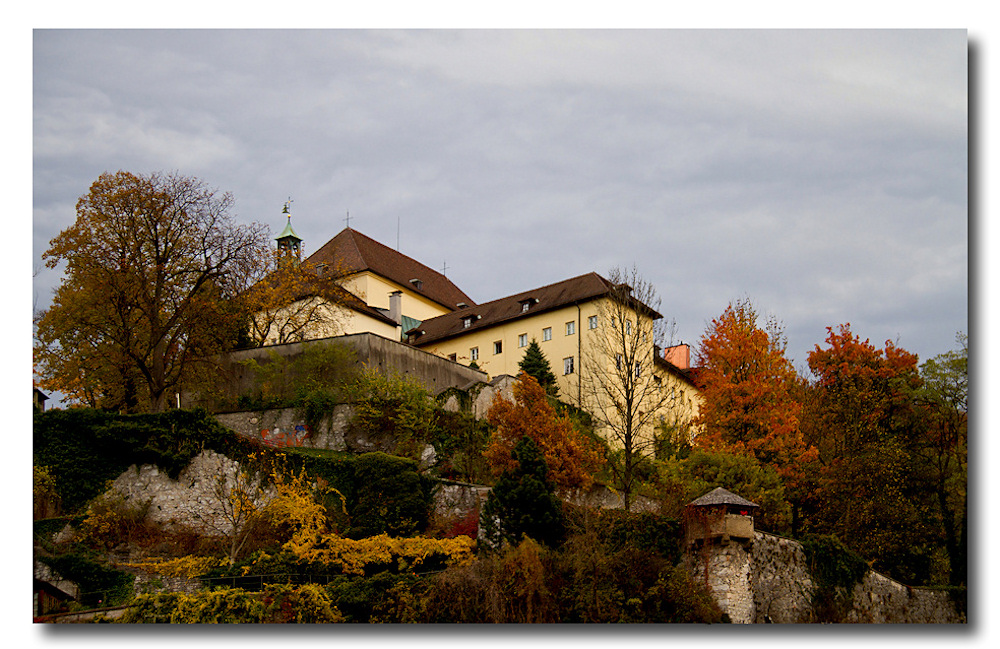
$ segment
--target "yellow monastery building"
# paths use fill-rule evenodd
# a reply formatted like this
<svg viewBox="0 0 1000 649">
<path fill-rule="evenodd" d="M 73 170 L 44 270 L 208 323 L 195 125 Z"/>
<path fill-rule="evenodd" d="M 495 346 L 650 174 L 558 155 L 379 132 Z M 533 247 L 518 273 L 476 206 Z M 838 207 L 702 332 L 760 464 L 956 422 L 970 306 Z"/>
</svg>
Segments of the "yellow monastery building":
<svg viewBox="0 0 1000 649">
<path fill-rule="evenodd" d="M 625 402 L 631 417 L 642 430 L 631 433 L 650 438 L 653 427 L 666 423 L 683 426 L 697 414 L 700 398 L 691 376 L 686 345 L 662 350 L 654 345 L 651 325 L 663 316 L 631 296 L 631 288 L 623 283 L 616 284 L 594 272 L 478 305 L 442 274 L 348 227 L 304 260 L 323 275 L 325 268 L 336 269 L 340 285 L 349 295 L 335 315 L 330 307 L 330 326 L 315 325 L 301 339 L 313 339 L 365 331 L 405 343 L 464 365 L 474 364 L 492 378 L 503 375 L 516 376 L 527 345 L 537 340 L 557 379 L 560 400 L 581 407 L 610 428 Z M 278 239 L 279 249 L 299 256 L 302 242 L 291 228 L 290 221 Z M 613 442 L 612 430 L 604 433 Z"/>
<path fill-rule="evenodd" d="M 371 332 L 392 340 L 403 340 L 405 331 L 421 322 L 475 304 L 472 300 L 444 275 L 350 228 L 346 228 L 303 261 L 321 276 L 337 277 L 339 309 L 328 303 L 320 305 L 327 315 L 297 336 L 297 340 L 322 338 L 356 333 Z M 277 239 L 279 250 L 300 258 L 302 241 L 293 230 L 290 221 Z M 323 296 L 312 294 L 303 296 L 286 310 L 292 311 L 303 302 L 323 301 Z M 269 344 L 278 343 L 277 336 L 273 333 L 265 338 Z"/>
</svg>

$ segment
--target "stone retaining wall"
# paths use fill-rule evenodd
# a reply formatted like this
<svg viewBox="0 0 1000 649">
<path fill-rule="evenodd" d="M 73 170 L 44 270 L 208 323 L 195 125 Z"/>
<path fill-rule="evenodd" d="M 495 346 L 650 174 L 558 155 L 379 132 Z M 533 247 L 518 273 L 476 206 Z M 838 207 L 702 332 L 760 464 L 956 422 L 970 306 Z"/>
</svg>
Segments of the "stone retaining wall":
<svg viewBox="0 0 1000 649">
<path fill-rule="evenodd" d="M 175 480 L 153 465 L 132 466 L 114 481 L 111 490 L 103 497 L 113 497 L 117 495 L 124 498 L 126 505 L 148 509 L 146 516 L 148 521 L 162 525 L 166 529 L 187 529 L 210 535 L 223 535 L 231 532 L 231 525 L 227 520 L 217 489 L 220 480 L 232 481 L 239 472 L 240 466 L 238 462 L 211 450 L 200 452 Z M 271 496 L 267 490 L 261 493 L 262 501 Z"/>
<path fill-rule="evenodd" d="M 816 621 L 812 606 L 813 584 L 802 545 L 796 541 L 765 533 L 756 532 L 752 543 L 713 543 L 690 546 L 685 561 L 692 575 L 700 583 L 705 583 L 733 623 L 807 623 Z M 849 623 L 966 623 L 966 619 L 947 592 L 908 587 L 874 571 L 869 571 L 853 591 L 853 605 L 843 621 Z"/>
</svg>

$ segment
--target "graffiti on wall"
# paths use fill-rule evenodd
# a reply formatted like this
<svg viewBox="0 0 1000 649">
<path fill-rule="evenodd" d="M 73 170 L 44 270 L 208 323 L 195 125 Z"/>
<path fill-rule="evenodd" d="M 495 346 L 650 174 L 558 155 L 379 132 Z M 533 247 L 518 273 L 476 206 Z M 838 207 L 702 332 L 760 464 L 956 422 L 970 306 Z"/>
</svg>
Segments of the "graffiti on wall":
<svg viewBox="0 0 1000 649">
<path fill-rule="evenodd" d="M 294 425 L 293 430 L 284 430 L 280 427 L 276 426 L 269 429 L 262 429 L 260 432 L 261 439 L 265 445 L 276 447 L 298 447 L 303 445 L 305 440 L 310 434 L 310 428 L 304 424 Z"/>
</svg>

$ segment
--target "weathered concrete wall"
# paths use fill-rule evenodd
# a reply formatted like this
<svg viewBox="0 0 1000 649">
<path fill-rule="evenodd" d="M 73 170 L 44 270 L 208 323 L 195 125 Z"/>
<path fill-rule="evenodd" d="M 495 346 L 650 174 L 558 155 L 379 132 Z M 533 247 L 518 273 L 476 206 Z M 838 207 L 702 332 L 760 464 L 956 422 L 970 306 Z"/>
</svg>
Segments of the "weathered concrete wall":
<svg viewBox="0 0 1000 649">
<path fill-rule="evenodd" d="M 451 387 L 465 387 L 478 382 L 486 383 L 488 376 L 484 373 L 403 343 L 385 338 L 376 334 L 366 332 L 296 343 L 269 346 L 232 352 L 218 359 L 218 382 L 233 399 L 236 395 L 252 394 L 255 386 L 255 376 L 252 370 L 245 366 L 244 362 L 254 360 L 261 364 L 269 363 L 273 353 L 283 358 L 292 359 L 302 354 L 309 345 L 331 345 L 347 347 L 355 353 L 357 367 L 366 367 L 386 372 L 394 372 L 414 379 L 435 395 Z M 184 407 L 200 406 L 213 409 L 214 399 L 202 399 L 197 395 L 186 392 L 180 397 Z"/>
<path fill-rule="evenodd" d="M 766 533 L 756 532 L 752 543 L 710 543 L 704 546 L 691 546 L 684 560 L 694 578 L 706 584 L 721 607 L 735 623 L 807 623 L 816 621 L 811 604 L 814 586 L 801 543 Z M 866 623 L 964 623 L 967 619 L 957 608 L 947 593 L 926 589 L 910 588 L 874 571 L 869 571 L 853 592 L 853 605 L 843 622 Z"/>
<path fill-rule="evenodd" d="M 574 505 L 604 509 L 624 509 L 624 499 L 622 494 L 602 485 L 595 484 L 584 493 L 578 493 L 563 499 Z M 631 512 L 655 512 L 659 510 L 659 503 L 652 499 L 637 495 L 632 495 Z"/>
<path fill-rule="evenodd" d="M 435 516 L 446 518 L 460 518 L 474 511 L 481 511 L 490 491 L 490 487 L 479 485 L 449 481 L 442 481 L 435 494 L 434 511 Z"/>
</svg>

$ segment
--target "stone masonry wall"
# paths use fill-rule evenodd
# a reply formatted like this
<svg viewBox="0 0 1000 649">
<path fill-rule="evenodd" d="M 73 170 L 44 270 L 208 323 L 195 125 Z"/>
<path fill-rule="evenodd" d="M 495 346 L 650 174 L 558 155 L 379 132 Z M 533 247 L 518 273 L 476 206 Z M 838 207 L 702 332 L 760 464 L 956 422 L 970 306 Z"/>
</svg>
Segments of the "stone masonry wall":
<svg viewBox="0 0 1000 649">
<path fill-rule="evenodd" d="M 116 494 L 124 498 L 127 504 L 132 503 L 137 507 L 148 507 L 147 520 L 162 525 L 167 529 L 188 529 L 211 535 L 228 534 L 231 526 L 227 523 L 220 499 L 214 489 L 220 479 L 232 480 L 239 470 L 239 463 L 214 451 L 206 450 L 194 457 L 189 465 L 174 480 L 153 465 L 132 466 L 116 479 L 106 497 Z M 262 499 L 269 497 L 269 493 L 263 492 Z"/>
<path fill-rule="evenodd" d="M 755 622 L 754 594 L 751 589 L 751 563 L 750 556 L 742 544 L 732 542 L 725 545 L 711 543 L 692 548 L 686 556 L 686 562 L 689 570 L 696 583 L 702 583 L 713 595 L 722 610 L 727 614 L 733 624 L 747 624 Z"/>
<path fill-rule="evenodd" d="M 874 571 L 869 571 L 854 592 L 854 605 L 847 617 L 847 622 L 868 623 L 966 623 L 965 616 L 961 615 L 948 594 L 944 592 L 908 587 Z"/>
<path fill-rule="evenodd" d="M 235 351 L 217 359 L 219 381 L 223 383 L 231 397 L 253 393 L 256 378 L 253 371 L 243 363 L 251 360 L 261 363 L 269 363 L 273 354 L 288 359 L 294 359 L 313 345 L 346 347 L 352 350 L 356 357 L 357 367 L 365 367 L 384 372 L 391 371 L 416 380 L 432 394 L 436 395 L 451 387 L 466 386 L 487 380 L 487 374 L 403 343 L 368 332 L 307 341 Z M 202 406 L 214 410 L 214 400 L 189 392 L 182 392 L 181 399 L 185 407 Z"/>
<path fill-rule="evenodd" d="M 315 430 L 307 424 L 301 414 L 293 408 L 225 413 L 214 415 L 217 421 L 240 435 L 273 447 L 301 447 L 342 451 L 348 450 L 348 436 L 353 409 L 350 405 L 337 405 L 330 417 L 323 418 Z"/>
<path fill-rule="evenodd" d="M 750 551 L 750 559 L 753 567 L 750 576 L 755 608 L 754 623 L 806 623 L 811 621 L 812 609 L 811 602 L 813 585 L 802 546 L 795 541 L 773 535 L 757 532 Z"/>
<path fill-rule="evenodd" d="M 802 546 L 796 541 L 757 531 L 752 543 L 745 545 L 736 542 L 723 545 L 713 542 L 705 546 L 692 546 L 686 556 L 686 562 L 694 579 L 705 583 L 733 623 L 807 623 L 816 621 L 811 605 L 813 585 Z M 965 623 L 966 619 L 946 592 L 908 587 L 874 571 L 869 571 L 853 592 L 853 605 L 844 622 L 857 623 Z"/>
</svg>

